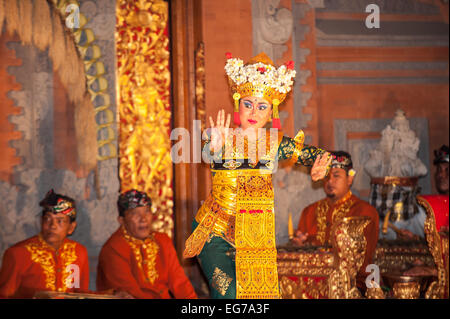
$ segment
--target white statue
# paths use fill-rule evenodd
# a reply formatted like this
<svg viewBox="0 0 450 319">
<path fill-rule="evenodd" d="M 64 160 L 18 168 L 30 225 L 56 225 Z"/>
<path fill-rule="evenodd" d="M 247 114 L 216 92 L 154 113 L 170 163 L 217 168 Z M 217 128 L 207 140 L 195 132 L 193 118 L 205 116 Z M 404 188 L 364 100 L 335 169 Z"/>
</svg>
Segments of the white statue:
<svg viewBox="0 0 450 319">
<path fill-rule="evenodd" d="M 369 160 L 364 167 L 371 177 L 377 177 L 392 176 L 403 177 L 424 176 L 427 172 L 426 167 L 417 156 L 420 142 L 413 131 L 410 129 L 409 122 L 405 116 L 404 110 L 397 110 L 396 115 L 392 123 L 385 128 L 382 132 L 382 137 L 378 146 L 369 153 Z"/>
</svg>

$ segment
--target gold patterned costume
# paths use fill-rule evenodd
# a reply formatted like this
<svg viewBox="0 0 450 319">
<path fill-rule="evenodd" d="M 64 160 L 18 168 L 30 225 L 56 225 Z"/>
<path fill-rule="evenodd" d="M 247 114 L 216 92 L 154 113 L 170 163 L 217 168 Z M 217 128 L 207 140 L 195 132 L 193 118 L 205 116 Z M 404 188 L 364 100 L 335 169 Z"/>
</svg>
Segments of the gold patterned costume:
<svg viewBox="0 0 450 319">
<path fill-rule="evenodd" d="M 303 144 L 303 134 L 301 130 L 295 139 L 284 136 L 280 133 L 269 135 L 253 145 L 245 138 L 242 152 L 236 142 L 240 137 L 239 132 L 228 136 L 222 151 L 212 159 L 211 168 L 213 176 L 212 191 L 196 215 L 194 223 L 195 230 L 187 240 L 184 258 L 198 256 L 203 269 L 210 282 L 212 298 L 236 298 L 240 299 L 279 298 L 278 279 L 276 261 L 274 199 L 272 176 L 279 160 L 290 159 L 302 165 L 312 166 L 317 156 L 323 154 L 324 150 Z M 208 143 L 203 151 L 209 152 Z"/>
</svg>

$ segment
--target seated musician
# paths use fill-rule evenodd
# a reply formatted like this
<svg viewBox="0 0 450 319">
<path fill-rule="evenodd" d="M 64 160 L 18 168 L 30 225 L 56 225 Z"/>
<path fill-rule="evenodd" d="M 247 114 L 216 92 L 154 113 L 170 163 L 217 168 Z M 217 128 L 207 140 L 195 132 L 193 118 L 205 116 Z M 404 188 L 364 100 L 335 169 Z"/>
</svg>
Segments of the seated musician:
<svg viewBox="0 0 450 319">
<path fill-rule="evenodd" d="M 171 240 L 166 234 L 151 231 L 152 221 L 151 200 L 146 193 L 135 190 L 130 190 L 120 195 L 118 201 L 120 227 L 108 240 L 101 249 L 99 260 L 97 276 L 97 290 L 124 290 L 135 298 L 150 299 L 167 299 L 173 297 L 179 299 L 192 299 L 197 297 L 193 288 L 178 260 L 176 252 Z"/>
<path fill-rule="evenodd" d="M 42 208 L 41 229 L 39 234 L 16 244 L 6 250 L 3 257 L 2 267 L 0 271 L 0 298 L 32 298 L 37 291 L 88 292 L 89 280 L 88 256 L 86 247 L 66 237 L 73 233 L 76 227 L 76 209 L 74 200 L 66 196 L 55 193 L 52 188 L 40 203 Z"/>
<path fill-rule="evenodd" d="M 449 195 L 449 147 L 446 145 L 442 145 L 440 149 L 434 151 L 435 157 L 433 163 L 436 168 L 434 176 L 434 180 L 436 189 L 439 195 Z M 426 217 L 426 213 L 424 209 L 421 205 L 418 205 L 418 214 L 411 219 L 408 223 L 405 228 L 400 230 L 399 234 L 397 234 L 397 238 L 401 237 L 400 238 L 409 240 L 416 239 L 416 240 L 420 237 L 425 237 L 424 232 L 424 224 Z"/>
<path fill-rule="evenodd" d="M 330 245 L 330 232 L 333 224 L 345 217 L 354 216 L 367 216 L 371 218 L 371 221 L 364 232 L 367 243 L 365 259 L 357 277 L 357 287 L 365 291 L 365 278 L 369 275 L 365 271 L 367 265 L 371 263 L 377 245 L 379 224 L 379 216 L 375 208 L 366 202 L 353 195 L 350 189 L 352 185 L 355 173 L 350 154 L 342 151 L 331 152 L 333 158 L 330 173 L 324 181 L 325 198 L 306 207 L 303 211 L 300 218 L 297 230 L 293 239 L 293 243 L 297 245 L 302 245 L 306 243 L 310 243 L 316 245 Z"/>
<path fill-rule="evenodd" d="M 448 208 L 449 182 L 449 147 L 446 145 L 442 145 L 440 149 L 434 151 L 435 157 L 433 163 L 436 167 L 434 178 L 436 189 L 439 195 L 436 195 L 435 202 L 443 201 L 442 205 L 438 206 L 434 209 L 435 217 L 436 219 L 441 220 L 442 227 L 437 232 L 449 232 L 448 223 L 449 225 Z M 437 268 L 427 266 L 420 260 L 416 260 L 413 267 L 405 272 L 404 275 L 433 275 L 437 276 Z M 424 215 L 423 219 L 425 220 L 426 214 L 425 209 L 419 204 L 419 212 Z M 410 238 L 414 235 L 405 230 L 404 235 Z M 424 226 L 422 222 L 422 229 Z"/>
</svg>

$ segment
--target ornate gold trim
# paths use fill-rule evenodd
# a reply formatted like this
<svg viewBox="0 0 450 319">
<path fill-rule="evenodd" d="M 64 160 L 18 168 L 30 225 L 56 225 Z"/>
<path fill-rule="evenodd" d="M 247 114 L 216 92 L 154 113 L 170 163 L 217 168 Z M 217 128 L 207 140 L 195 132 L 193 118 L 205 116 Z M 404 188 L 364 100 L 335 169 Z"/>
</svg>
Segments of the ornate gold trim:
<svg viewBox="0 0 450 319">
<path fill-rule="evenodd" d="M 56 292 L 57 288 L 56 265 L 53 252 L 58 252 L 61 260 L 62 268 L 63 266 L 62 273 L 61 284 L 57 291 L 63 292 L 67 291 L 68 285 L 67 280 L 71 273 L 67 271 L 67 266 L 71 265 L 77 260 L 76 249 L 76 243 L 67 242 L 63 244 L 61 248 L 57 251 L 52 247 L 47 244 L 39 233 L 37 243 L 30 243 L 24 246 L 30 252 L 32 261 L 38 263 L 41 267 L 45 276 L 46 288 Z"/>
<path fill-rule="evenodd" d="M 56 279 L 55 262 L 52 254 L 49 250 L 43 249 L 42 244 L 36 243 L 30 243 L 25 246 L 28 251 L 30 252 L 32 261 L 40 265 L 45 276 L 46 288 L 56 292 Z"/>
<path fill-rule="evenodd" d="M 333 224 L 331 232 L 331 240 L 334 253 L 337 257 L 335 260 L 337 268 L 330 276 L 329 297 L 333 299 L 353 299 L 362 297 L 359 291 L 356 287 L 356 277 L 357 273 L 364 261 L 366 246 L 367 243 L 364 234 L 364 230 L 371 221 L 369 217 L 365 216 L 353 216 L 343 218 L 342 220 Z"/>
<path fill-rule="evenodd" d="M 159 252 L 159 248 L 158 244 L 154 241 L 153 237 L 148 238 L 144 241 L 134 238 L 130 235 L 128 233 L 124 227 L 120 227 L 122 228 L 122 233 L 125 239 L 130 246 L 132 250 L 138 265 L 146 279 L 152 284 L 158 277 L 158 273 L 156 269 L 156 258 Z M 146 253 L 143 257 L 140 249 L 143 248 Z"/>
<path fill-rule="evenodd" d="M 316 237 L 320 244 L 320 245 L 324 245 L 326 240 L 327 218 L 327 214 L 330 207 L 327 200 L 323 199 L 318 204 L 316 217 L 317 219 L 317 232 Z M 349 211 L 355 202 L 355 201 L 351 199 L 352 194 L 350 190 L 343 198 L 333 205 L 335 207 L 332 213 L 331 212 L 332 225 L 341 221 Z"/>
<path fill-rule="evenodd" d="M 433 282 L 429 287 L 425 295 L 425 299 L 443 299 L 445 296 L 445 289 L 448 288 L 449 279 L 448 262 L 448 238 L 441 238 L 436 228 L 435 214 L 433 209 L 425 198 L 419 195 L 416 198 L 419 205 L 423 206 L 427 212 L 427 216 L 424 224 L 424 228 L 429 249 L 432 255 L 438 271 L 438 281 Z M 447 258 L 446 266 L 443 258 Z"/>
<path fill-rule="evenodd" d="M 344 299 L 363 298 L 356 287 L 356 275 L 364 260 L 366 245 L 364 234 L 364 229 L 370 222 L 370 218 L 365 216 L 353 216 L 344 218 L 332 227 L 331 236 L 332 249 L 318 247 L 312 251 L 306 251 L 301 248 L 294 252 L 278 251 L 278 272 L 280 280 L 280 286 L 282 297 L 299 299 L 306 298 L 321 298 Z M 373 291 L 369 297 L 383 297 L 378 291 Z"/>
</svg>

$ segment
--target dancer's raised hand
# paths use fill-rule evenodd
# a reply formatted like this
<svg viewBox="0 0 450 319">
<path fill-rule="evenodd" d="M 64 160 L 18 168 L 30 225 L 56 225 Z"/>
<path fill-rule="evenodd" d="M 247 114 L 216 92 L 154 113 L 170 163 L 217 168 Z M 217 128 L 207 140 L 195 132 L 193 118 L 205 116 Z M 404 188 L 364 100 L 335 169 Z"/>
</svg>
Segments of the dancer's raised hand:
<svg viewBox="0 0 450 319">
<path fill-rule="evenodd" d="M 326 152 L 320 156 L 317 156 L 310 173 L 311 177 L 313 181 L 317 181 L 324 178 L 326 176 L 327 172 L 332 160 L 332 157 L 330 153 Z"/>
<path fill-rule="evenodd" d="M 226 122 L 225 120 L 225 110 L 221 109 L 218 113 L 216 122 L 215 124 L 212 118 L 213 117 L 209 117 L 211 128 L 211 139 L 210 150 L 214 152 L 220 150 L 224 144 L 226 136 L 230 125 L 231 117 L 230 113 L 227 116 Z"/>
</svg>

